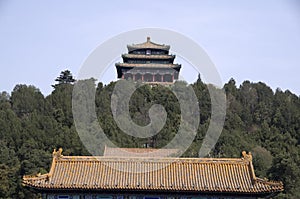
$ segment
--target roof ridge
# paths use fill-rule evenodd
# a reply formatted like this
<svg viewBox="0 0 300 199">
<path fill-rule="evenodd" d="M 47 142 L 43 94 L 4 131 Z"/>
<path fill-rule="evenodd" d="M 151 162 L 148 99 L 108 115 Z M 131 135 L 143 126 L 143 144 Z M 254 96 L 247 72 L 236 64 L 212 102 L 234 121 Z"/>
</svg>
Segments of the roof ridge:
<svg viewBox="0 0 300 199">
<path fill-rule="evenodd" d="M 131 46 L 137 46 L 146 44 L 150 44 L 149 43 L 154 45 L 161 46 L 168 46 L 170 45 L 163 44 L 159 44 L 152 41 L 151 40 L 151 39 L 148 35 L 146 42 L 141 43 L 137 44 L 131 44 Z"/>
<path fill-rule="evenodd" d="M 180 157 L 150 157 L 132 156 L 128 157 L 120 156 L 63 156 L 59 159 L 56 160 L 82 160 L 86 159 L 93 160 L 110 160 L 114 161 L 123 160 L 121 161 L 128 160 L 138 160 L 142 161 L 146 160 L 161 161 L 193 161 L 201 163 L 202 162 L 247 162 L 249 161 L 243 158 L 200 158 Z"/>
</svg>

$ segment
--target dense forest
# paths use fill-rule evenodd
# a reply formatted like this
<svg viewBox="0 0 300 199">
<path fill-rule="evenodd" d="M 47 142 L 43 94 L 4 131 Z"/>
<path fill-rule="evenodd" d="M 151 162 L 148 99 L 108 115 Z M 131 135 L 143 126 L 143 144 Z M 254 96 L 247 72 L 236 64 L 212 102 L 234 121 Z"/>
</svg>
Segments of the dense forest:
<svg viewBox="0 0 300 199">
<path fill-rule="evenodd" d="M 44 96 L 37 87 L 30 85 L 16 85 L 11 93 L 0 92 L 0 198 L 39 198 L 39 196 L 22 186 L 22 175 L 48 172 L 52 158 L 52 152 L 54 148 L 62 147 L 65 155 L 90 155 L 80 140 L 74 124 L 72 112 L 72 93 L 75 82 L 70 71 L 63 71 L 56 80 L 57 84 L 53 85 L 53 90 L 50 95 Z M 257 176 L 270 179 L 283 181 L 286 190 L 280 194 L 275 198 L 300 198 L 300 97 L 288 91 L 278 89 L 274 91 L 264 83 L 260 82 L 256 83 L 245 81 L 238 87 L 232 78 L 224 87 L 227 99 L 226 119 L 222 133 L 215 147 L 208 156 L 213 157 L 240 157 L 243 150 L 251 151 L 253 155 L 253 162 Z M 180 120 L 180 107 L 177 99 L 169 87 L 144 85 L 139 87 L 132 96 L 130 102 L 130 113 L 133 121 L 139 125 L 147 125 L 149 121 L 148 110 L 154 103 L 163 105 L 167 113 L 167 120 L 165 125 L 159 133 L 150 138 L 145 139 L 133 137 L 122 132 L 118 127 L 114 120 L 111 109 L 111 98 L 116 82 L 104 85 L 92 79 L 90 80 L 95 86 L 95 102 L 98 121 L 108 138 L 120 147 L 144 147 L 146 142 L 151 147 L 159 148 L 166 145 L 175 135 L 178 129 Z M 211 115 L 211 101 L 208 88 L 210 86 L 202 82 L 200 76 L 193 85 L 182 81 L 176 82 L 173 86 L 184 89 L 188 87 L 193 88 L 198 99 L 199 108 L 201 113 L 199 127 L 193 142 L 183 156 L 188 157 L 197 157 L 202 142 L 208 127 Z"/>
</svg>

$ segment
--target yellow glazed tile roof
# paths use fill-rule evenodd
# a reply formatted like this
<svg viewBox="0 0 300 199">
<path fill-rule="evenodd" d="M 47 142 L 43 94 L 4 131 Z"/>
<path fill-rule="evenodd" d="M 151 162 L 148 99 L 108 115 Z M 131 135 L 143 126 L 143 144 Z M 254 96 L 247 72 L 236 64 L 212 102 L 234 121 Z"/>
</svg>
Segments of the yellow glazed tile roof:
<svg viewBox="0 0 300 199">
<path fill-rule="evenodd" d="M 284 191 L 282 182 L 272 182 L 258 178 L 255 176 L 252 164 L 252 156 L 244 153 L 242 158 L 167 158 L 115 157 L 109 157 L 101 156 L 97 157 L 87 156 L 63 156 L 60 151 L 54 152 L 52 165 L 49 173 L 44 175 L 28 176 L 23 176 L 23 185 L 34 188 L 46 190 L 49 189 L 80 190 L 84 189 L 91 190 L 126 190 L 130 191 L 134 190 L 149 191 L 166 191 L 170 192 L 175 191 L 215 193 L 261 194 Z"/>
</svg>

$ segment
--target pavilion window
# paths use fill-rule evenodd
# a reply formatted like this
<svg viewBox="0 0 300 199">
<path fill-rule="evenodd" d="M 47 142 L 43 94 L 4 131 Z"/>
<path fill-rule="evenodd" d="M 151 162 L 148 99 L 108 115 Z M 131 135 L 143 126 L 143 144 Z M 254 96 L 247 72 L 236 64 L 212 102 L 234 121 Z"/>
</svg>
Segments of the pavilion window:
<svg viewBox="0 0 300 199">
<path fill-rule="evenodd" d="M 156 74 L 155 77 L 155 82 L 161 82 L 161 78 L 162 79 L 160 74 Z"/>
<path fill-rule="evenodd" d="M 151 55 L 151 50 L 146 50 L 146 55 Z"/>
<path fill-rule="evenodd" d="M 152 82 L 153 80 L 153 75 L 152 74 L 146 73 L 144 76 L 144 81 L 147 82 Z"/>
<path fill-rule="evenodd" d="M 133 75 L 131 73 L 127 73 L 124 75 L 124 79 L 129 80 L 129 79 L 133 80 Z"/>
<path fill-rule="evenodd" d="M 169 74 L 165 74 L 164 77 L 164 82 L 172 82 L 172 76 Z"/>
<path fill-rule="evenodd" d="M 142 80 L 142 75 L 139 73 L 138 72 L 135 76 L 135 80 Z"/>
</svg>

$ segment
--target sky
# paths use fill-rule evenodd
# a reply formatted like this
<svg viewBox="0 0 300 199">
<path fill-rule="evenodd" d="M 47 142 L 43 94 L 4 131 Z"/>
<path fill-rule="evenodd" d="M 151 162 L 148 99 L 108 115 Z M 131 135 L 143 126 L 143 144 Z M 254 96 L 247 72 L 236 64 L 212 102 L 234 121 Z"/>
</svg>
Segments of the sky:
<svg viewBox="0 0 300 199">
<path fill-rule="evenodd" d="M 55 84 L 55 78 L 59 76 L 60 72 L 67 69 L 71 71 L 76 78 L 83 63 L 88 57 L 99 45 L 115 36 L 128 31 L 144 28 L 159 28 L 171 30 L 182 34 L 191 39 L 203 48 L 215 65 L 223 83 L 228 82 L 230 78 L 235 78 L 238 87 L 243 81 L 248 80 L 252 82 L 264 82 L 273 89 L 289 90 L 299 96 L 300 90 L 300 5 L 297 0 L 253 0 L 249 1 L 231 0 L 223 1 L 219 0 L 163 1 L 154 0 L 148 1 L 137 1 L 133 0 L 123 1 L 112 0 L 108 1 L 92 0 L 81 1 L 73 0 L 53 0 L 49 1 L 29 0 L 0 0 L 0 91 L 6 91 L 10 93 L 17 84 L 33 85 L 41 90 L 44 95 L 49 95 L 54 89 L 50 86 Z M 191 83 L 197 78 L 197 73 L 187 73 L 190 68 L 186 62 L 179 57 L 176 61 L 182 63 L 182 74 L 185 80 Z M 107 70 L 105 78 L 101 79 L 106 84 L 117 79 L 113 63 Z M 140 43 L 145 41 L 138 40 L 131 43 Z M 155 38 L 150 39 L 155 42 Z"/>
</svg>

